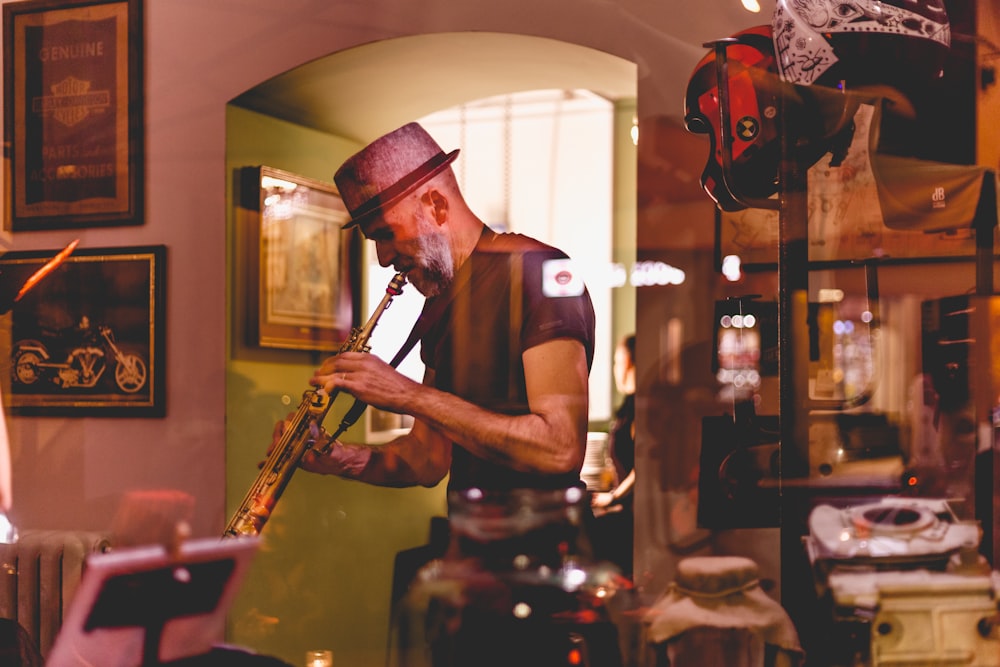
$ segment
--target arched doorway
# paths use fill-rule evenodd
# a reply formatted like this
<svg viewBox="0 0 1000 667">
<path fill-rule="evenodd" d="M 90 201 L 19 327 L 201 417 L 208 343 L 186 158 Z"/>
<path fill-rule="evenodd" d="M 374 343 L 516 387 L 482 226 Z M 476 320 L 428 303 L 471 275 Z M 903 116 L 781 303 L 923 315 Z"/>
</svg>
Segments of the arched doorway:
<svg viewBox="0 0 1000 667">
<path fill-rule="evenodd" d="M 636 73 L 634 64 L 601 52 L 548 39 L 491 33 L 442 33 L 375 42 L 310 62 L 261 84 L 234 99 L 227 110 L 227 178 L 241 167 L 264 164 L 327 182 L 340 162 L 368 141 L 409 121 L 480 98 L 538 89 L 585 90 L 608 99 L 613 108 L 614 127 L 622 129 L 624 143 L 612 153 L 623 173 L 614 176 L 614 187 L 627 189 L 626 200 L 634 199 L 634 147 L 629 136 L 635 107 Z M 334 650 L 338 664 L 384 665 L 394 554 L 427 541 L 430 516 L 444 513 L 443 489 L 378 489 L 340 480 L 301 474 L 293 480 L 265 531 L 265 544 L 231 617 L 230 640 L 298 665 L 303 648 Z M 299 351 L 261 350 L 247 343 L 238 315 L 231 323 L 227 392 L 227 509 L 235 507 L 252 479 L 262 452 L 246 444 L 260 441 L 281 416 L 268 407 L 282 402 L 292 410 L 321 354 Z M 249 294 L 236 267 L 240 261 L 239 231 L 247 221 L 233 216 L 229 244 L 235 251 L 229 296 L 238 302 Z M 625 229 L 611 231 L 613 245 L 634 256 L 634 208 L 616 206 L 612 215 L 629 220 Z M 363 439 L 364 433 L 348 433 L 347 441 Z"/>
</svg>

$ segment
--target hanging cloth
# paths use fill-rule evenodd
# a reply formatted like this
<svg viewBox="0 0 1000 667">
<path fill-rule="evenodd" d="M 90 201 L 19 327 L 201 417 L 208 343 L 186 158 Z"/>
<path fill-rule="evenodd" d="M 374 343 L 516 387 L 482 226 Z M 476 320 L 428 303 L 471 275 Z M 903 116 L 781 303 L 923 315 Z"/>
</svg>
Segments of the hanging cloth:
<svg viewBox="0 0 1000 667">
<path fill-rule="evenodd" d="M 869 140 L 872 171 L 874 175 L 884 223 L 888 228 L 912 231 L 937 232 L 972 228 L 987 233 L 997 225 L 996 174 L 992 169 L 977 165 L 960 165 L 878 153 L 881 105 L 876 105 L 875 116 L 870 126 Z"/>
</svg>

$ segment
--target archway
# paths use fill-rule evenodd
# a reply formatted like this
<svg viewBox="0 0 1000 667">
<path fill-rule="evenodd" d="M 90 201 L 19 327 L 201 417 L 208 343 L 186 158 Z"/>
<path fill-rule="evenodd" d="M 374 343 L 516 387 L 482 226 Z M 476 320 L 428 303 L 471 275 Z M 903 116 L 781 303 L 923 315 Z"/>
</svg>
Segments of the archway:
<svg viewBox="0 0 1000 667">
<path fill-rule="evenodd" d="M 635 147 L 628 138 L 635 106 L 636 68 L 632 63 L 598 51 L 548 39 L 492 33 L 441 33 L 376 42 L 318 59 L 264 82 L 232 100 L 227 113 L 227 170 L 230 176 L 241 166 L 265 164 L 328 182 L 340 161 L 369 140 L 410 120 L 479 98 L 533 89 L 587 89 L 611 101 L 627 142 L 614 160 L 624 166 L 614 180 L 627 201 L 634 201 Z M 394 554 L 427 541 L 429 517 L 444 512 L 443 489 L 375 489 L 344 481 L 301 474 L 293 480 L 266 529 L 267 541 L 232 615 L 230 633 L 232 641 L 298 664 L 302 647 L 333 649 L 340 660 L 357 665 L 383 665 L 389 621 L 390 587 Z M 283 400 L 293 408 L 320 355 L 305 352 L 253 349 L 240 334 L 241 323 L 233 321 L 227 392 L 227 507 L 236 505 L 253 475 L 260 452 L 245 450 L 269 431 L 274 417 L 254 407 Z M 616 206 L 615 216 L 629 220 L 626 229 L 615 229 L 615 244 L 635 257 L 634 203 L 631 208 Z M 247 297 L 238 274 L 230 271 L 234 301 Z M 233 220 L 234 233 L 244 221 Z"/>
</svg>

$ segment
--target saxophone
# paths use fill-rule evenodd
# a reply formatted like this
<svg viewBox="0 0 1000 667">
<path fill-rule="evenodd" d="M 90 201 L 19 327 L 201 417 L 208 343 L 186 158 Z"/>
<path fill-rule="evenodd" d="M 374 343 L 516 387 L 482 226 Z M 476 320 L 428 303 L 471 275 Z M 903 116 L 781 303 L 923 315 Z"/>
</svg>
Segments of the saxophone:
<svg viewBox="0 0 1000 667">
<path fill-rule="evenodd" d="M 286 426 L 278 442 L 274 444 L 258 476 L 225 529 L 224 537 L 259 535 L 304 454 L 313 447 L 318 430 L 339 392 L 328 395 L 321 389 L 311 389 L 304 392 L 303 398 L 290 422 Z M 397 273 L 388 284 L 386 293 L 367 322 L 362 327 L 355 327 L 337 352 L 370 352 L 368 341 L 380 317 L 395 297 L 401 293 L 406 281 L 405 273 Z M 356 400 L 341 421 L 336 432 L 319 452 L 323 451 L 360 417 L 366 407 L 365 403 Z"/>
</svg>

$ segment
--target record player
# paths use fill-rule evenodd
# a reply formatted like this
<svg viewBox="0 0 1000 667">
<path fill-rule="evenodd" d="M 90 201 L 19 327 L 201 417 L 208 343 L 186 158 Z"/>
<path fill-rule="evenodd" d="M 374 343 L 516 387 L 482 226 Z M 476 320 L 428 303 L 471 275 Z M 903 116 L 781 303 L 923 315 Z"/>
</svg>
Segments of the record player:
<svg viewBox="0 0 1000 667">
<path fill-rule="evenodd" d="M 1000 573 L 987 571 L 947 572 L 913 569 L 909 570 L 860 572 L 840 571 L 831 573 L 829 579 L 836 620 L 842 624 L 856 623 L 858 628 L 865 627 L 867 632 L 854 632 L 855 650 L 872 667 L 911 665 L 962 665 L 968 667 L 996 667 L 1000 662 L 1000 610 L 997 605 L 1000 592 Z"/>
<path fill-rule="evenodd" d="M 847 506 L 817 505 L 808 516 L 808 535 L 802 539 L 813 570 L 818 604 L 829 613 L 828 650 L 839 659 L 831 664 L 867 664 L 873 667 L 896 665 L 970 665 L 995 667 L 1000 661 L 1000 640 L 998 607 L 1000 575 L 993 573 L 979 552 L 981 530 L 977 522 L 958 519 L 947 500 L 889 496 L 870 502 Z"/>
<path fill-rule="evenodd" d="M 945 499 L 886 497 L 875 502 L 846 507 L 836 507 L 824 504 L 813 508 L 808 520 L 809 535 L 804 538 L 806 551 L 814 567 L 826 571 L 836 566 L 866 566 L 878 569 L 901 569 L 924 568 L 943 571 L 951 556 L 961 549 L 975 549 L 979 546 L 981 531 L 977 522 L 958 519 Z"/>
</svg>

